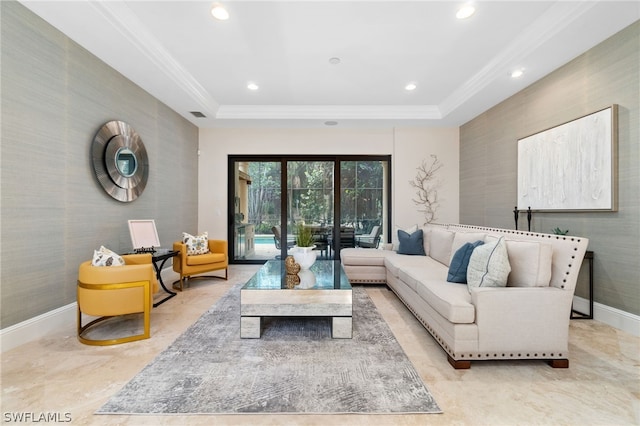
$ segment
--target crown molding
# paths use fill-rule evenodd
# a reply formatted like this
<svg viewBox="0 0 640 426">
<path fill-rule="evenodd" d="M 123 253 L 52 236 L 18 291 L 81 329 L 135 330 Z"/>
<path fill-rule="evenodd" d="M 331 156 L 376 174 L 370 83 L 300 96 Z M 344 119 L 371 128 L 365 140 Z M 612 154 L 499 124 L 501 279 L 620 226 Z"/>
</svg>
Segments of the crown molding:
<svg viewBox="0 0 640 426">
<path fill-rule="evenodd" d="M 538 19 L 530 25 L 502 51 L 491 60 L 460 87 L 449 95 L 439 106 L 443 117 L 445 117 L 460 107 L 496 80 L 505 78 L 513 65 L 519 63 L 526 57 L 563 30 L 585 13 L 597 5 L 597 2 L 588 1 L 580 2 L 556 2 Z"/>
<path fill-rule="evenodd" d="M 210 95 L 204 87 L 182 66 L 144 26 L 137 17 L 123 1 L 90 1 L 89 3 L 111 25 L 137 49 L 140 53 L 146 57 L 190 97 L 202 110 L 212 116 L 216 114 L 219 104 Z"/>
<path fill-rule="evenodd" d="M 325 105 L 220 105 L 215 119 L 349 119 L 374 119 L 383 120 L 387 119 L 404 120 L 440 119 L 442 116 L 438 107 L 430 105 L 419 105 L 405 106 L 397 105 L 375 106 L 353 105 L 345 106 Z"/>
</svg>

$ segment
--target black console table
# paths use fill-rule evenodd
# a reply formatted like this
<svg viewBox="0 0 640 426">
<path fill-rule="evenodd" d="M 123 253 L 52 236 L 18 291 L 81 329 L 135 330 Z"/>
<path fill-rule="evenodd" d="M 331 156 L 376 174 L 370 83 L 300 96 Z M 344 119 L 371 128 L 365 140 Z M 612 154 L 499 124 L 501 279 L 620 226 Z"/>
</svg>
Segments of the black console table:
<svg viewBox="0 0 640 426">
<path fill-rule="evenodd" d="M 594 302 L 593 295 L 593 263 L 594 255 L 593 251 L 586 251 L 584 259 L 588 261 L 589 275 L 589 312 L 588 314 L 577 311 L 572 307 L 571 315 L 570 319 L 593 319 L 593 306 Z"/>
<path fill-rule="evenodd" d="M 167 260 L 171 259 L 179 254 L 179 252 L 171 249 L 152 248 L 142 248 L 126 254 L 137 254 L 148 253 L 152 255 L 152 263 L 156 273 L 156 277 L 159 283 L 168 296 L 153 304 L 153 307 L 156 307 L 177 295 L 177 293 L 170 290 L 166 287 L 162 279 L 161 272 Z"/>
</svg>

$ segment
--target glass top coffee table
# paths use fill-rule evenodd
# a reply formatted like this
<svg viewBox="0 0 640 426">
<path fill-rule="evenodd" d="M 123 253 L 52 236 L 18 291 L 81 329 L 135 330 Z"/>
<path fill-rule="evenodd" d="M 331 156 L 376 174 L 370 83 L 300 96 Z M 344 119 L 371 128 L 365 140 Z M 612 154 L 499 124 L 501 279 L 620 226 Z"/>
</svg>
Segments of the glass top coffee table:
<svg viewBox="0 0 640 426">
<path fill-rule="evenodd" d="M 260 338 L 262 317 L 332 317 L 332 338 L 352 338 L 352 288 L 340 262 L 331 260 L 317 260 L 309 271 L 301 271 L 300 275 L 301 283 L 292 288 L 288 288 L 284 261 L 274 260 L 265 263 L 260 269 L 241 289 L 241 338 Z"/>
</svg>

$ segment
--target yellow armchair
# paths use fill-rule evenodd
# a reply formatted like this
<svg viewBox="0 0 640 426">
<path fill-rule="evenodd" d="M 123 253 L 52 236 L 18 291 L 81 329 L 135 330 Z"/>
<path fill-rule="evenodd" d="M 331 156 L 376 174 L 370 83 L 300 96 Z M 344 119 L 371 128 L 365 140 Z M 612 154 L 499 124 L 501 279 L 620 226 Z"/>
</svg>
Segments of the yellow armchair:
<svg viewBox="0 0 640 426">
<path fill-rule="evenodd" d="M 173 250 L 180 252 L 173 262 L 173 270 L 180 275 L 179 286 L 180 291 L 182 291 L 184 282 L 193 276 L 204 273 L 224 269 L 224 279 L 228 280 L 228 245 L 226 240 L 216 240 L 208 239 L 209 254 L 187 255 L 187 246 L 181 241 L 176 241 L 173 245 Z M 205 277 L 210 278 L 210 276 Z"/>
<path fill-rule="evenodd" d="M 105 346 L 150 338 L 150 313 L 153 302 L 153 294 L 158 291 L 158 284 L 152 262 L 151 254 L 124 255 L 125 265 L 121 266 L 93 266 L 91 261 L 84 262 L 79 266 L 77 292 L 77 329 L 79 341 L 85 344 Z M 143 313 L 144 329 L 142 334 L 103 340 L 91 339 L 85 336 L 86 331 L 96 325 L 110 318 L 135 313 Z M 84 325 L 82 323 L 82 314 L 98 318 Z"/>
</svg>

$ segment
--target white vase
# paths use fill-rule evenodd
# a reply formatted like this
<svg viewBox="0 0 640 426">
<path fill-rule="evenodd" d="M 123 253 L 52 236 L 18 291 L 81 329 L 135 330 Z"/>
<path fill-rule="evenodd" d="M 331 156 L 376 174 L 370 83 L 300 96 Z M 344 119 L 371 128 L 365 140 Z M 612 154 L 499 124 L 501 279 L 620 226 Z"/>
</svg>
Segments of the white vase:
<svg viewBox="0 0 640 426">
<path fill-rule="evenodd" d="M 300 282 L 296 288 L 303 289 L 309 289 L 314 287 L 316 283 L 316 279 L 315 275 L 312 271 L 308 270 L 302 270 L 298 273 L 299 279 L 300 277 Z"/>
<path fill-rule="evenodd" d="M 318 252 L 314 251 L 315 246 L 307 247 L 301 247 L 295 246 L 292 251 L 292 254 L 295 260 L 300 266 L 301 270 L 307 270 L 313 265 L 316 260 L 317 253 Z"/>
</svg>

